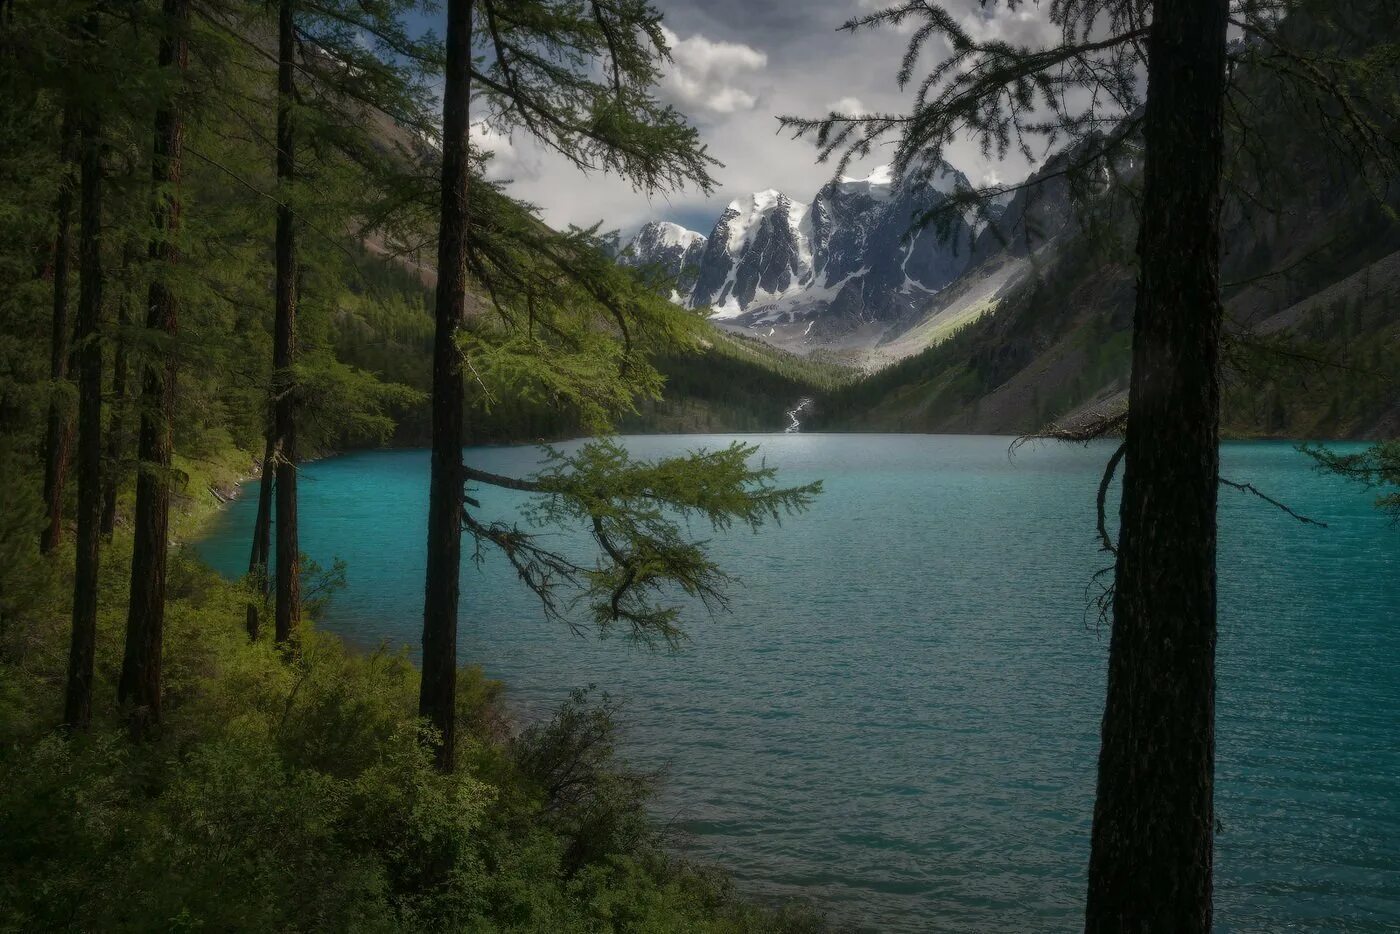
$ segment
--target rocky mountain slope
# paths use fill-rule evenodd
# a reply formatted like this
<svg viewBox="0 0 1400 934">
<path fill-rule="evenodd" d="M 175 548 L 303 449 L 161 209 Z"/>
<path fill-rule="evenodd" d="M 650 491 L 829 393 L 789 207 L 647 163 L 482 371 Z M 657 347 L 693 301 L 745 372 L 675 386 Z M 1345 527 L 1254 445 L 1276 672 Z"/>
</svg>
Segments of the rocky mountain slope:
<svg viewBox="0 0 1400 934">
<path fill-rule="evenodd" d="M 1232 436 L 1327 437 L 1390 437 L 1400 430 L 1400 394 L 1392 376 L 1400 369 L 1400 194 L 1393 188 L 1381 198 L 1323 148 L 1304 144 L 1291 154 L 1275 204 L 1233 202 L 1224 222 L 1223 280 L 1227 327 L 1224 428 Z M 810 425 L 831 430 L 897 430 L 1018 434 L 1125 402 L 1135 290 L 1134 228 L 1129 215 L 1108 230 L 1087 231 L 1068 218 L 1047 239 L 993 253 L 935 298 L 924 319 L 888 345 L 908 350 L 867 378 L 820 399 Z"/>
<path fill-rule="evenodd" d="M 921 316 L 932 297 L 959 278 L 975 257 L 976 232 L 966 219 L 953 217 L 950 231 L 911 230 L 911 221 L 969 183 L 961 173 L 946 164 L 930 169 L 923 167 L 899 178 L 885 165 L 863 178 L 846 178 L 826 184 L 806 202 L 774 188 L 732 200 L 707 237 L 666 222 L 649 222 L 621 251 L 623 263 L 658 270 L 676 281 L 675 299 L 690 307 L 709 307 L 717 323 L 800 353 L 818 348 L 871 348 L 898 335 Z"/>
<path fill-rule="evenodd" d="M 910 219 L 967 182 L 953 169 L 941 165 L 935 184 L 919 188 L 884 171 L 827 185 L 805 204 L 773 190 L 737 200 L 724 212 L 693 268 L 694 284 L 678 300 L 715 309 L 717 323 L 805 354 L 834 348 L 856 358 L 868 375 L 815 399 L 804 428 L 1020 433 L 1123 400 L 1127 383 L 1135 286 L 1134 147 L 1128 146 L 1088 199 L 1071 199 L 1062 156 L 1050 160 L 1009 198 L 989 225 L 960 222 L 947 240 L 927 231 L 908 237 Z M 1222 283 L 1227 315 L 1225 431 L 1237 436 L 1374 437 L 1400 432 L 1400 392 L 1392 374 L 1400 370 L 1400 179 L 1359 175 L 1354 154 L 1266 71 L 1243 72 L 1235 78 L 1253 111 L 1247 140 L 1232 135 L 1223 230 Z M 1400 23 L 1384 3 L 1361 0 L 1337 23 L 1296 22 L 1294 39 L 1353 51 L 1400 38 Z M 1400 94 L 1400 74 L 1389 74 L 1390 85 Z"/>
</svg>

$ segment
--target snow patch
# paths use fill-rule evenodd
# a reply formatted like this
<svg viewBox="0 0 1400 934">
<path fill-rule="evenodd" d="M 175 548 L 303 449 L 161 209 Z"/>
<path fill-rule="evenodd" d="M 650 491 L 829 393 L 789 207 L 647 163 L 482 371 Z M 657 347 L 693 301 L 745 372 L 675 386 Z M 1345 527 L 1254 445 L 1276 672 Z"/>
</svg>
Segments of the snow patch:
<svg viewBox="0 0 1400 934">
<path fill-rule="evenodd" d="M 704 242 L 706 238 L 701 234 L 671 222 L 663 221 L 655 223 L 657 243 L 666 246 L 678 246 L 685 250 L 700 242 Z"/>
<path fill-rule="evenodd" d="M 794 201 L 776 189 L 767 189 L 731 201 L 727 208 L 738 215 L 728 222 L 728 237 L 727 248 L 731 256 L 737 256 L 750 241 L 753 234 L 764 220 L 784 201 L 788 204 L 789 223 L 796 230 L 808 213 L 809 205 Z"/>
<path fill-rule="evenodd" d="M 740 306 L 736 298 L 732 294 L 727 296 L 723 303 L 717 306 L 712 306 L 711 311 L 711 317 L 715 319 L 730 319 L 735 318 L 743 314 L 744 309 Z"/>
<path fill-rule="evenodd" d="M 877 166 L 866 178 L 841 177 L 838 183 L 839 188 L 846 193 L 866 195 L 876 201 L 888 201 L 892 196 L 894 187 L 895 177 L 892 164 Z"/>
</svg>

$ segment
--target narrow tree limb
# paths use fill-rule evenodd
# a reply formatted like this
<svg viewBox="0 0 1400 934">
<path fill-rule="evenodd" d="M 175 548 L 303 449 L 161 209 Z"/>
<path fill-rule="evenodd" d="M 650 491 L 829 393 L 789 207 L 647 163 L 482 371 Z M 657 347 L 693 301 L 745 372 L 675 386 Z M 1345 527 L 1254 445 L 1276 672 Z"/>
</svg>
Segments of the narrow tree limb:
<svg viewBox="0 0 1400 934">
<path fill-rule="evenodd" d="M 555 490 L 537 481 L 525 480 L 492 473 L 463 465 L 463 473 L 467 479 L 493 486 L 524 492 L 537 493 L 544 493 L 555 492 Z"/>
<path fill-rule="evenodd" d="M 1283 503 L 1265 494 L 1251 484 L 1232 481 L 1222 476 L 1218 478 L 1219 484 L 1244 492 L 1250 493 L 1270 504 L 1302 523 L 1324 528 L 1328 527 L 1327 523 L 1302 515 Z"/>
<path fill-rule="evenodd" d="M 1106 512 L 1105 505 L 1108 491 L 1118 466 L 1126 452 L 1126 441 L 1118 446 L 1108 461 L 1101 479 L 1097 495 L 1097 531 L 1101 541 L 1101 549 L 1116 555 L 1117 551 L 1106 529 Z"/>
</svg>

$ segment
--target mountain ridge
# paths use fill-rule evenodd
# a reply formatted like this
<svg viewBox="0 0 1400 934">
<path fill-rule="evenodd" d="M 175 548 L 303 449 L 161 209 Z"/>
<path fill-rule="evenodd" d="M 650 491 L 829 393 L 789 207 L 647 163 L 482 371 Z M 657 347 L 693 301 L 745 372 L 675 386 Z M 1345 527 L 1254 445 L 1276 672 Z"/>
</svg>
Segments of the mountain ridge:
<svg viewBox="0 0 1400 934">
<path fill-rule="evenodd" d="M 914 218 L 935 208 L 956 191 L 971 189 L 965 175 L 945 163 L 896 176 L 891 166 L 880 166 L 862 178 L 843 177 L 825 184 L 806 202 L 774 187 L 732 199 L 707 235 L 663 221 L 647 222 L 619 253 L 624 265 L 658 270 L 676 284 L 672 299 L 690 308 L 710 308 L 713 319 L 725 329 L 759 336 L 782 348 L 802 353 L 819 348 L 866 348 L 898 333 L 938 291 L 958 278 L 971 258 L 976 234 L 970 218 L 954 217 L 950 232 L 910 231 Z M 681 236 L 689 246 L 682 252 L 673 242 Z"/>
</svg>

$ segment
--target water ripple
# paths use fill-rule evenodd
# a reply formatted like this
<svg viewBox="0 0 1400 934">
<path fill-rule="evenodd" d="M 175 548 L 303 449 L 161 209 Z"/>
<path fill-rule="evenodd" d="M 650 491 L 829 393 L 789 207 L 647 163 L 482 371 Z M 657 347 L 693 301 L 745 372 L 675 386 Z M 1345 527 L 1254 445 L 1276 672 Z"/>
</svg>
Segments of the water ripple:
<svg viewBox="0 0 1400 934">
<path fill-rule="evenodd" d="M 689 852 L 726 864 L 749 892 L 811 899 L 840 919 L 877 931 L 1028 931 L 1073 929 L 1081 913 L 1107 638 L 1086 610 L 1086 585 L 1104 562 L 1092 532 L 1094 494 L 1106 448 L 1040 447 L 1008 459 L 1006 438 L 788 435 L 754 438 L 790 482 L 824 478 L 827 491 L 810 514 L 756 536 L 738 532 L 716 536 L 717 554 L 743 581 L 728 617 L 686 616 L 693 641 L 676 653 L 648 653 L 620 640 L 579 640 L 546 623 L 500 560 L 463 573 L 462 655 L 506 681 L 520 710 L 546 712 L 573 686 L 595 682 L 627 700 L 626 748 L 638 763 L 668 769 L 658 813 Z M 1325 530 L 1300 525 L 1249 496 L 1221 498 L 1217 911 L 1220 931 L 1400 931 L 1400 626 L 1400 534 L 1373 512 L 1368 494 L 1312 472 L 1288 444 L 1235 444 L 1224 448 L 1225 471 L 1330 524 Z M 302 489 L 303 545 L 315 560 L 347 559 L 351 586 L 333 607 L 329 625 L 362 642 L 418 642 L 427 458 L 423 452 L 378 452 L 307 464 Z M 214 565 L 236 575 L 245 561 L 252 502 L 238 501 L 202 548 Z M 538 455 L 528 448 L 470 450 L 474 465 L 505 472 L 527 469 Z M 627 438 L 634 452 L 652 457 L 729 438 Z M 489 490 L 481 494 L 486 513 L 510 515 L 516 496 Z"/>
</svg>

